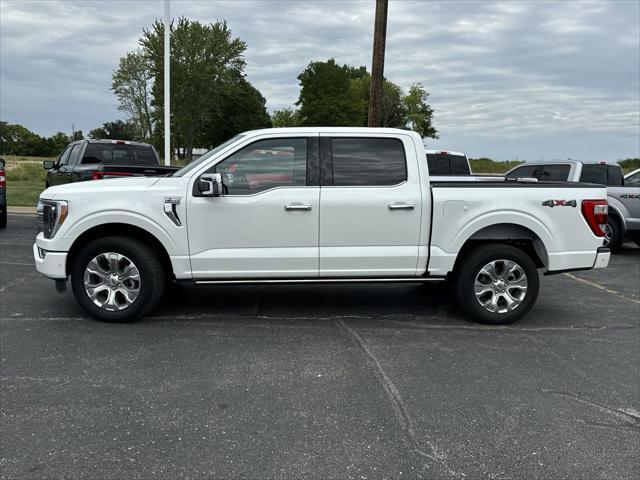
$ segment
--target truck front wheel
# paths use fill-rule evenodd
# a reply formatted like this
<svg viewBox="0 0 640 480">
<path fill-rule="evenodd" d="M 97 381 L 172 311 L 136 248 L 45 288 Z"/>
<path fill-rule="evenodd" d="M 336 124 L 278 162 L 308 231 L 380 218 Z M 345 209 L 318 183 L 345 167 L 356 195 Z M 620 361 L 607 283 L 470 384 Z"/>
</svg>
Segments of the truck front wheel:
<svg viewBox="0 0 640 480">
<path fill-rule="evenodd" d="M 499 325 L 511 324 L 526 315 L 534 305 L 539 292 L 539 276 L 535 265 L 531 258 L 519 249 L 508 245 L 498 244 L 489 244 L 480 246 L 469 252 L 467 257 L 463 259 L 458 271 L 455 287 L 458 299 L 462 307 L 469 316 L 480 323 Z"/>
<path fill-rule="evenodd" d="M 93 317 L 99 320 L 109 322 L 130 322 L 140 317 L 155 307 L 161 298 L 164 290 L 165 277 L 161 263 L 156 254 L 148 247 L 140 241 L 125 237 L 113 236 L 95 240 L 89 243 L 80 250 L 73 262 L 71 274 L 71 282 L 74 295 L 81 306 Z"/>
</svg>

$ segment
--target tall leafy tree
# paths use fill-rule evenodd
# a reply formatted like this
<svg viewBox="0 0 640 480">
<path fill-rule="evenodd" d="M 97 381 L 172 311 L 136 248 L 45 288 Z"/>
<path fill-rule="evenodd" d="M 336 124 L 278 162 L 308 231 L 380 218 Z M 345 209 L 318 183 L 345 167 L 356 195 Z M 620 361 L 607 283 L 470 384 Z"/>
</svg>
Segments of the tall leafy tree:
<svg viewBox="0 0 640 480">
<path fill-rule="evenodd" d="M 426 103 L 430 95 L 420 83 L 416 83 L 409 88 L 408 92 L 403 98 L 403 103 L 406 113 L 406 124 L 413 130 L 417 132 L 424 138 L 438 138 L 437 131 L 432 123 L 433 111 L 431 107 Z"/>
<path fill-rule="evenodd" d="M 365 66 L 355 67 L 337 64 L 333 58 L 325 62 L 318 61 L 310 63 L 298 77 L 300 84 L 300 94 L 296 104 L 300 110 L 286 109 L 274 112 L 273 123 L 277 126 L 289 126 L 293 124 L 296 114 L 301 125 L 317 126 L 321 125 L 334 126 L 367 126 L 367 121 L 371 79 L 370 75 Z M 418 132 L 424 138 L 437 138 L 437 132 L 432 123 L 433 110 L 427 103 L 429 94 L 420 83 L 412 85 L 406 93 L 397 84 L 385 79 L 383 85 L 381 112 L 381 125 L 388 127 L 407 127 Z"/>
<path fill-rule="evenodd" d="M 224 21 L 205 24 L 182 17 L 171 25 L 171 129 L 175 136 L 175 140 L 184 146 L 186 161 L 192 160 L 192 151 L 199 140 L 205 137 L 205 125 L 211 125 L 213 118 L 223 118 L 224 96 L 232 84 L 241 78 L 245 62 L 243 55 L 247 45 L 238 38 L 233 38 L 230 30 Z M 163 61 L 163 44 L 164 24 L 156 20 L 151 29 L 144 30 L 140 43 L 147 63 L 151 65 L 154 78 L 152 90 L 157 132 L 162 132 L 163 124 Z"/>
<path fill-rule="evenodd" d="M 271 120 L 274 127 L 297 127 L 301 125 L 301 121 L 299 111 L 293 108 L 284 108 L 279 110 L 275 110 L 271 116 Z"/>
<path fill-rule="evenodd" d="M 352 126 L 358 124 L 361 114 L 361 103 L 356 93 L 350 87 L 352 68 L 346 65 L 341 66 L 337 64 L 333 58 L 325 62 L 311 62 L 298 77 L 300 84 L 300 91 L 299 98 L 296 104 L 299 108 L 299 113 L 302 126 Z"/>
<path fill-rule="evenodd" d="M 116 120 L 112 122 L 105 122 L 102 126 L 92 130 L 89 133 L 89 138 L 96 139 L 108 139 L 131 140 L 140 140 L 139 131 L 136 124 L 131 121 Z"/>
<path fill-rule="evenodd" d="M 266 101 L 260 92 L 242 76 L 228 83 L 220 93 L 219 108 L 213 108 L 204 126 L 204 131 L 201 139 L 198 144 L 211 148 L 225 141 L 240 132 L 254 129 L 271 127 L 271 120 L 266 110 Z"/>
<path fill-rule="evenodd" d="M 151 70 L 142 51 L 138 50 L 128 53 L 120 59 L 118 67 L 112 74 L 112 89 L 118 98 L 120 110 L 126 112 L 135 125 L 138 132 L 134 135 L 141 139 L 150 139 L 153 131 L 153 115 L 151 103 Z"/>
</svg>

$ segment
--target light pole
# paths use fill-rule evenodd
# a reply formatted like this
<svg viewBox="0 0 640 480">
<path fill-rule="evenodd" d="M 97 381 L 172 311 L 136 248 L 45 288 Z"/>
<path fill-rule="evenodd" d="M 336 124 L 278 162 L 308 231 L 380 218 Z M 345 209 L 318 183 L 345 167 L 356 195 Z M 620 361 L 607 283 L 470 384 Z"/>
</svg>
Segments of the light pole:
<svg viewBox="0 0 640 480">
<path fill-rule="evenodd" d="M 170 21 L 170 0 L 165 0 L 164 31 L 164 159 L 166 167 L 170 165 L 171 158 L 170 135 Z"/>
<path fill-rule="evenodd" d="M 386 36 L 387 15 L 388 7 L 388 0 L 376 0 L 376 7 L 373 44 L 371 83 L 368 116 L 368 127 L 380 127 L 381 105 L 381 101 L 383 86 L 384 64 Z"/>
</svg>

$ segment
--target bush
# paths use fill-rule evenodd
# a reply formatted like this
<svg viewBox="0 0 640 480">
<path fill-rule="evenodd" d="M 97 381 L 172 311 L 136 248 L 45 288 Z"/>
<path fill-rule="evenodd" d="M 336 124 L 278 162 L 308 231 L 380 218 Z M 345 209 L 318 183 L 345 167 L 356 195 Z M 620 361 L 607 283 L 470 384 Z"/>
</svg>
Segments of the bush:
<svg viewBox="0 0 640 480">
<path fill-rule="evenodd" d="M 508 161 L 500 162 L 494 161 L 488 158 L 481 158 L 477 159 L 469 159 L 470 164 L 472 173 L 499 173 L 501 174 L 506 172 L 512 168 L 524 162 L 519 161 Z"/>
<path fill-rule="evenodd" d="M 9 164 L 7 170 L 6 169 L 7 182 L 10 186 L 10 182 L 17 181 L 39 181 L 44 185 L 46 173 L 41 163 L 27 162 L 22 162 L 15 164 Z"/>
<path fill-rule="evenodd" d="M 635 170 L 639 168 L 640 168 L 640 158 L 630 158 L 623 160 L 619 160 L 618 163 L 621 166 L 625 173 Z"/>
</svg>

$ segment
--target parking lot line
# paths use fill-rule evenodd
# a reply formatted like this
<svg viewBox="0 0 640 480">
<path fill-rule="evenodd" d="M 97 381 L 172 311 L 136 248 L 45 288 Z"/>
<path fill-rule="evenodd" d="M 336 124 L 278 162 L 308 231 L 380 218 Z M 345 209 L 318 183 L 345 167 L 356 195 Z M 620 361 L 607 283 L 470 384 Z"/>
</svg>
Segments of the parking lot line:
<svg viewBox="0 0 640 480">
<path fill-rule="evenodd" d="M 616 296 L 635 303 L 640 305 L 640 301 L 635 299 L 630 298 L 619 292 L 611 289 L 599 284 L 576 276 L 570 273 L 564 273 L 564 275 L 570 278 L 594 287 L 607 292 Z"/>
</svg>

